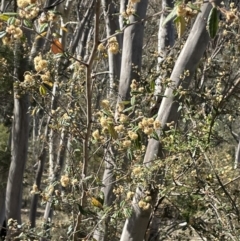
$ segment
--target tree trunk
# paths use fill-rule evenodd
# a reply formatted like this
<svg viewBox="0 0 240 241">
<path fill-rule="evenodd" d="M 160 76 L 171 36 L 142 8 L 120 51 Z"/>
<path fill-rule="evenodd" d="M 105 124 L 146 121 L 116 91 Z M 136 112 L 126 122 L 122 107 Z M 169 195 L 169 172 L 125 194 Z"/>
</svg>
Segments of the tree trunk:
<svg viewBox="0 0 240 241">
<path fill-rule="evenodd" d="M 167 57 L 167 48 L 173 46 L 175 41 L 174 36 L 175 31 L 174 30 L 173 21 L 169 21 L 164 27 L 163 23 L 168 13 L 166 12 L 166 13 L 161 15 L 159 23 L 158 40 L 158 59 L 157 72 L 160 73 L 160 65 L 163 60 Z M 162 91 L 161 84 L 161 80 L 167 76 L 163 76 L 159 75 L 155 82 L 155 89 L 156 101 L 155 105 L 151 108 L 151 116 L 154 116 L 157 112 L 160 106 L 162 100 L 162 96 L 160 96 L 160 95 Z M 159 227 L 159 215 L 157 215 L 153 214 L 149 229 L 149 236 L 148 240 L 154 241 L 155 240 L 157 241 L 159 238 L 158 225 Z M 167 8 L 173 8 L 173 4 L 172 0 L 162 0 L 162 9 L 164 10 Z"/>
<path fill-rule="evenodd" d="M 239 139 L 238 145 L 236 149 L 235 158 L 234 169 L 236 169 L 240 167 L 240 141 Z"/>
<path fill-rule="evenodd" d="M 142 59 L 142 51 L 143 41 L 144 27 L 143 23 L 138 23 L 130 26 L 126 28 L 124 32 L 123 43 L 122 56 L 122 60 L 120 76 L 119 91 L 118 95 L 119 97 L 118 102 L 125 100 L 130 100 L 130 86 L 133 79 L 139 80 L 139 73 L 141 69 Z M 148 0 L 138 2 L 134 7 L 136 12 L 135 16 L 131 15 L 129 19 L 130 23 L 145 18 L 148 4 Z"/>
<path fill-rule="evenodd" d="M 120 98 L 117 100 L 120 102 L 123 100 L 130 100 L 130 86 L 133 79 L 139 80 L 139 76 L 138 73 L 140 72 L 142 60 L 142 51 L 143 41 L 144 25 L 142 24 L 134 24 L 125 29 L 123 41 L 122 60 L 121 69 L 119 90 L 119 94 Z M 115 198 L 113 192 L 115 177 L 113 172 L 116 165 L 115 162 L 116 151 L 111 147 L 105 152 L 107 152 L 105 164 L 105 168 L 104 172 L 103 179 L 104 188 L 102 189 L 104 193 L 104 204 L 107 206 L 111 206 Z M 134 5 L 138 17 L 132 16 L 130 18 L 130 22 L 132 22 L 145 18 L 147 9 L 148 1 L 142 1 L 139 3 Z M 102 221 L 102 222 L 98 230 L 94 234 L 94 238 L 99 241 L 105 240 L 104 241 L 108 240 L 108 218 Z M 117 117 L 117 107 L 116 109 L 115 117 Z M 114 68 L 113 64 L 111 68 Z"/>
<path fill-rule="evenodd" d="M 174 88 L 178 88 L 181 83 L 184 89 L 188 88 L 192 77 L 199 62 L 207 46 L 209 40 L 209 36 L 206 27 L 206 20 L 212 7 L 211 3 L 205 3 L 201 9 L 201 13 L 198 16 L 187 40 L 175 65 L 170 78 L 172 80 Z M 121 237 L 121 241 L 138 241 L 143 240 L 148 224 L 152 209 L 144 211 L 138 207 L 138 202 L 143 196 L 142 187 L 138 187 L 132 204 L 133 210 L 132 216 L 126 220 Z M 157 118 L 161 123 L 163 130 L 166 130 L 166 124 L 172 121 L 176 122 L 179 116 L 178 107 L 178 98 L 173 93 L 173 88 L 167 88 L 164 95 L 165 97 L 162 102 L 159 110 Z M 154 139 L 150 139 L 149 141 L 144 159 L 144 164 L 149 168 L 153 163 L 153 162 L 163 150 L 160 142 Z M 189 70 L 189 75 L 183 81 L 179 78 L 184 72 L 185 70 Z M 154 205 L 154 196 L 153 201 L 152 205 Z M 160 132 L 158 134 L 160 137 Z"/>
<path fill-rule="evenodd" d="M 161 15 L 159 23 L 158 40 L 158 55 L 159 53 L 158 59 L 157 72 L 160 72 L 160 63 L 165 59 L 167 52 L 167 47 L 172 47 L 174 44 L 174 35 L 175 31 L 174 30 L 173 21 L 169 21 L 165 26 L 162 26 L 163 23 L 168 13 L 166 13 Z M 165 77 L 163 76 L 159 76 L 156 81 L 155 94 L 157 94 L 161 93 L 161 79 Z M 162 9 L 164 10 L 167 8 L 173 8 L 173 4 L 172 0 L 163 0 L 162 3 Z"/>
<path fill-rule="evenodd" d="M 107 37 L 111 36 L 112 34 L 116 33 L 117 30 L 119 30 L 119 24 L 118 20 L 114 14 L 116 12 L 116 8 L 114 3 L 110 0 L 102 0 L 102 4 L 104 11 L 105 21 L 107 33 Z M 120 78 L 121 60 L 121 56 L 120 52 L 116 54 L 111 53 L 108 49 L 109 74 L 109 80 L 110 78 L 109 85 L 109 95 L 115 95 L 115 91 L 114 90 L 116 79 L 119 80 Z M 121 49 L 122 43 L 122 35 L 118 35 L 117 38 L 118 43 Z"/>
<path fill-rule="evenodd" d="M 49 130 L 49 125 L 51 117 L 48 117 L 48 120 L 46 124 L 44 136 L 45 137 L 43 143 L 41 151 L 37 161 L 37 170 L 34 184 L 37 185 L 38 190 L 40 190 L 41 182 L 44 169 L 44 167 L 47 157 L 47 151 L 48 153 L 47 146 Z M 32 228 L 34 228 L 36 225 L 36 218 L 37 206 L 39 195 L 38 193 L 34 193 L 32 197 L 30 211 L 29 219 L 31 227 Z"/>
<path fill-rule="evenodd" d="M 14 117 L 12 129 L 12 141 L 11 148 L 12 158 L 9 173 L 6 195 L 6 220 L 9 220 L 11 218 L 15 220 L 20 224 L 21 222 L 21 213 L 22 191 L 22 184 L 24 171 L 27 158 L 28 142 L 29 119 L 28 110 L 29 103 L 27 94 L 21 95 L 18 99 L 16 91 L 14 91 L 15 96 L 14 101 Z"/>
</svg>

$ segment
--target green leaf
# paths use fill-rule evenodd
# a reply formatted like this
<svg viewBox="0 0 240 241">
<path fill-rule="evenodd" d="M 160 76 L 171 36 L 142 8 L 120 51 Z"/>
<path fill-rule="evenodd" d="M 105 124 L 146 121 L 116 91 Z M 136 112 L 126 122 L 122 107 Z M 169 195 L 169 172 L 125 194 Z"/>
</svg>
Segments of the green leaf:
<svg viewBox="0 0 240 241">
<path fill-rule="evenodd" d="M 150 83 L 150 87 L 151 91 L 154 91 L 155 89 L 155 81 L 153 79 Z"/>
<path fill-rule="evenodd" d="M 136 97 L 134 95 L 131 99 L 131 104 L 132 106 L 135 105 Z"/>
<path fill-rule="evenodd" d="M 41 25 L 39 31 L 40 33 L 44 32 L 44 30 L 48 27 L 48 23 L 45 23 Z"/>
<path fill-rule="evenodd" d="M 176 5 L 170 13 L 165 19 L 162 24 L 162 28 L 163 27 L 170 21 L 175 18 L 176 18 L 177 14 L 177 10 L 178 6 Z"/>
<path fill-rule="evenodd" d="M 126 200 L 124 200 L 120 202 L 120 207 L 124 207 L 126 202 L 124 201 Z"/>
<path fill-rule="evenodd" d="M 65 55 L 62 53 L 58 53 L 54 55 L 53 58 L 56 59 L 60 58 L 61 57 Z"/>
<path fill-rule="evenodd" d="M 156 132 L 155 130 L 152 134 L 152 138 L 159 141 L 159 137 L 157 133 Z"/>
<path fill-rule="evenodd" d="M 126 218 L 127 218 L 131 217 L 132 213 L 132 210 L 129 208 L 124 208 L 123 211 Z"/>
<path fill-rule="evenodd" d="M 30 28 L 32 27 L 32 22 L 26 19 L 23 20 L 24 25 Z"/>
<path fill-rule="evenodd" d="M 0 34 L 0 38 L 4 37 L 6 35 L 6 31 L 1 31 Z"/>
<path fill-rule="evenodd" d="M 15 17 L 10 17 L 7 21 L 8 25 L 10 25 L 14 24 L 14 23 L 16 19 Z"/>
<path fill-rule="evenodd" d="M 112 113 L 110 111 L 103 109 L 102 112 L 108 117 L 112 117 Z"/>
<path fill-rule="evenodd" d="M 123 110 L 122 113 L 127 113 L 125 112 L 132 111 L 134 108 L 134 106 L 130 106 L 132 107 L 129 107 Z"/>
<path fill-rule="evenodd" d="M 42 85 L 40 85 L 39 90 L 40 94 L 43 96 L 45 96 L 47 92 L 46 93 L 46 88 Z"/>
<path fill-rule="evenodd" d="M 9 12 L 4 12 L 3 15 L 10 16 L 17 16 L 18 14 L 17 13 Z"/>
<path fill-rule="evenodd" d="M 210 12 L 208 18 L 207 25 L 207 29 L 210 37 L 213 38 L 216 36 L 218 29 L 218 23 L 219 19 L 218 15 L 218 11 L 216 7 L 213 7 Z"/>
<path fill-rule="evenodd" d="M 119 102 L 119 104 L 127 105 L 131 102 L 129 101 L 123 101 Z"/>
</svg>

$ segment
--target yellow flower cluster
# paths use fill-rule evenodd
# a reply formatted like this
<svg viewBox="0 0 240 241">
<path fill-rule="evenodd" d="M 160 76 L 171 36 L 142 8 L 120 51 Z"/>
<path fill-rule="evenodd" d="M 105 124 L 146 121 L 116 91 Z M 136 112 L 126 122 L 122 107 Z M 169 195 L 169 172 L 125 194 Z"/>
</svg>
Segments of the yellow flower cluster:
<svg viewBox="0 0 240 241">
<path fill-rule="evenodd" d="M 151 207 L 150 203 L 148 203 L 142 200 L 141 199 L 138 203 L 138 205 L 141 209 L 145 210 L 149 210 Z"/>
<path fill-rule="evenodd" d="M 138 134 L 137 133 L 132 131 L 128 131 L 128 136 L 129 136 L 131 140 L 136 140 L 138 138 Z"/>
<path fill-rule="evenodd" d="M 14 231 L 18 229 L 18 224 L 17 220 L 15 220 L 11 218 L 9 219 L 8 220 L 7 225 L 10 230 L 14 230 Z"/>
<path fill-rule="evenodd" d="M 50 196 L 51 196 L 54 190 L 54 186 L 52 185 L 51 184 L 48 188 L 47 192 L 41 193 L 42 198 L 44 201 L 48 201 Z"/>
<path fill-rule="evenodd" d="M 23 33 L 21 28 L 20 30 L 20 28 L 13 25 L 11 25 L 6 28 L 6 32 L 10 35 L 13 36 L 14 39 L 18 39 L 22 37 Z"/>
<path fill-rule="evenodd" d="M 42 59 L 42 56 L 36 56 L 34 59 L 34 65 L 35 69 L 37 72 L 42 71 L 47 67 L 47 61 Z"/>
<path fill-rule="evenodd" d="M 79 183 L 77 179 L 73 179 L 71 183 L 72 183 L 73 186 L 75 186 Z"/>
<path fill-rule="evenodd" d="M 119 103 L 118 102 L 117 107 L 118 112 L 122 112 L 123 111 L 125 107 L 124 103 Z"/>
<path fill-rule="evenodd" d="M 137 91 L 138 84 L 137 86 L 137 81 L 134 79 L 133 78 L 131 85 L 130 86 L 131 90 L 135 91 L 136 89 Z"/>
<path fill-rule="evenodd" d="M 108 109 L 110 107 L 110 103 L 109 100 L 105 100 L 107 99 L 101 101 L 101 105 L 104 109 Z"/>
<path fill-rule="evenodd" d="M 13 41 L 14 40 L 20 39 L 23 35 L 23 33 L 21 29 L 21 28 L 18 27 L 14 25 L 11 25 L 7 27 L 6 30 L 7 35 L 5 35 L 2 39 L 3 44 L 6 45 L 10 45 Z"/>
<path fill-rule="evenodd" d="M 34 184 L 30 193 L 32 194 L 36 194 L 40 192 L 39 191 L 38 188 L 36 184 Z"/>
<path fill-rule="evenodd" d="M 24 77 L 24 82 L 27 83 L 31 84 L 33 81 L 34 80 L 32 75 L 28 74 L 25 74 Z"/>
<path fill-rule="evenodd" d="M 126 148 L 130 147 L 131 145 L 131 141 L 129 140 L 124 140 L 122 143 L 123 147 Z"/>
<path fill-rule="evenodd" d="M 142 173 L 142 168 L 139 166 L 135 167 L 132 171 L 132 174 L 136 177 L 140 176 Z"/>
<path fill-rule="evenodd" d="M 107 118 L 106 118 L 102 116 L 100 119 L 100 123 L 102 127 L 107 127 L 108 126 L 108 122 Z"/>
<path fill-rule="evenodd" d="M 157 120 L 155 120 L 152 118 L 143 118 L 141 122 L 139 122 L 138 126 L 142 129 L 145 134 L 150 135 L 154 132 L 152 131 L 159 129 L 161 127 L 161 123 Z"/>
<path fill-rule="evenodd" d="M 39 12 L 39 8 L 36 6 L 33 7 L 29 9 L 25 8 L 24 10 L 20 9 L 19 12 L 19 16 L 22 18 L 29 19 L 33 19 L 38 16 Z"/>
<path fill-rule="evenodd" d="M 96 130 L 92 133 L 92 135 L 95 140 L 99 140 L 100 138 L 99 130 L 98 129 Z"/>
<path fill-rule="evenodd" d="M 123 193 L 124 189 L 125 188 L 121 185 L 119 185 L 119 186 L 113 189 L 113 193 L 118 196 L 119 195 Z"/>
<path fill-rule="evenodd" d="M 28 0 L 17 0 L 17 5 L 19 8 L 23 8 L 27 7 L 30 3 L 30 1 Z"/>
<path fill-rule="evenodd" d="M 140 0 L 130 0 L 128 5 L 126 11 L 121 13 L 121 15 L 125 18 L 127 18 L 132 15 L 136 13 L 136 11 L 134 7 L 134 3 L 135 4 L 140 2 Z"/>
<path fill-rule="evenodd" d="M 98 51 L 100 52 L 104 52 L 106 48 L 105 47 L 103 43 L 100 43 L 98 46 Z"/>
<path fill-rule="evenodd" d="M 124 129 L 125 128 L 124 125 L 120 124 L 120 125 L 114 127 L 114 128 L 117 133 L 121 133 Z"/>
<path fill-rule="evenodd" d="M 116 37 L 113 37 L 109 39 L 108 42 L 108 47 L 109 51 L 113 54 L 117 54 L 119 51 L 119 45 L 117 41 Z"/>
<path fill-rule="evenodd" d="M 134 194 L 134 192 L 130 191 L 127 193 L 127 200 L 131 200 L 133 198 Z"/>
<path fill-rule="evenodd" d="M 56 22 L 58 19 L 58 15 L 57 15 L 53 12 L 50 11 L 46 13 L 42 13 L 39 19 L 39 23 L 41 24 L 51 22 Z"/>
<path fill-rule="evenodd" d="M 63 175 L 61 178 L 60 182 L 63 187 L 67 187 L 69 185 L 70 181 L 69 177 L 67 175 Z"/>
<path fill-rule="evenodd" d="M 124 123 L 128 121 L 128 116 L 124 114 L 121 114 L 119 120 L 121 123 Z"/>
<path fill-rule="evenodd" d="M 50 79 L 50 73 L 48 70 L 47 72 L 41 75 L 41 78 L 43 82 L 48 82 Z"/>
</svg>

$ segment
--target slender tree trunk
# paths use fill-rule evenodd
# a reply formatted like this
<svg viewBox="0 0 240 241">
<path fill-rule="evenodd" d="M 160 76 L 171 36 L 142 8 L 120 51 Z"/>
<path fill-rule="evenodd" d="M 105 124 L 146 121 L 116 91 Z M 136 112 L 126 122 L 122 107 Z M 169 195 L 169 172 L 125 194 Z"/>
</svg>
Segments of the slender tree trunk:
<svg viewBox="0 0 240 241">
<path fill-rule="evenodd" d="M 48 149 L 47 151 L 47 146 L 49 129 L 49 125 L 51 117 L 48 117 L 48 118 L 45 129 L 44 138 L 45 136 L 43 143 L 42 148 L 40 152 L 37 163 L 37 170 L 34 184 L 37 185 L 37 189 L 40 190 L 41 186 L 41 182 L 44 169 L 44 167 L 47 157 Z M 36 225 L 36 219 L 37 207 L 39 195 L 38 193 L 34 193 L 32 197 L 31 203 L 29 220 L 31 225 L 31 228 L 34 228 Z"/>
<path fill-rule="evenodd" d="M 138 23 L 140 24 L 135 24 L 128 27 L 126 29 L 124 32 L 123 42 L 122 59 L 119 88 L 119 97 L 118 101 L 120 102 L 124 100 L 130 100 L 130 86 L 133 79 L 138 81 L 140 76 L 139 75 L 141 69 L 142 59 L 142 51 L 143 41 L 144 27 L 143 23 Z M 138 2 L 134 6 L 137 16 L 130 16 L 129 21 L 132 22 L 145 18 L 148 4 L 148 0 Z"/>
<path fill-rule="evenodd" d="M 143 36 L 144 32 L 144 24 L 136 24 L 125 29 L 123 40 L 122 58 L 119 89 L 119 94 L 120 98 L 117 100 L 120 102 L 123 100 L 130 100 L 130 86 L 133 79 L 139 80 L 139 73 L 141 69 L 142 57 Z M 104 186 L 103 190 L 104 194 L 104 205 L 111 206 L 115 198 L 113 192 L 115 177 L 114 173 L 114 169 L 116 165 L 114 156 L 116 156 L 115 150 L 111 147 L 107 150 L 105 165 L 105 169 L 103 177 L 103 182 Z M 108 240 L 108 226 L 109 220 L 105 218 L 102 222 L 98 230 L 94 234 L 94 238 L 99 241 L 104 241 Z M 138 17 L 132 16 L 130 18 L 130 22 L 142 19 L 146 16 L 148 1 L 142 1 L 134 5 Z M 118 113 L 116 108 L 115 116 L 117 120 Z"/>
<path fill-rule="evenodd" d="M 119 24 L 121 30 L 123 28 L 125 24 L 124 23 L 124 19 L 123 14 L 125 13 L 127 4 L 128 4 L 128 0 L 120 0 L 120 9 Z"/>
<path fill-rule="evenodd" d="M 17 94 L 15 91 L 14 106 L 14 117 L 12 131 L 12 151 L 11 149 L 12 157 L 11 165 L 10 167 L 8 181 L 6 195 L 6 219 L 12 218 L 20 223 L 21 223 L 21 212 L 22 190 L 22 183 L 25 166 L 27 158 L 28 142 L 29 118 L 28 111 L 28 107 L 29 103 L 27 94 L 23 95 L 22 94 L 19 98 L 15 95 Z"/>
<path fill-rule="evenodd" d="M 15 220 L 21 225 L 21 214 L 22 192 L 22 184 L 26 161 L 27 161 L 28 144 L 29 130 L 29 116 L 28 112 L 29 102 L 28 94 L 23 94 L 19 93 L 18 86 L 17 82 L 15 82 L 14 91 L 13 90 L 14 97 L 14 101 L 13 120 L 12 129 L 11 152 L 11 163 L 8 178 L 6 193 L 6 198 L 5 202 L 6 208 L 6 222 L 11 218 Z M 28 58 L 23 56 L 23 50 L 19 43 L 15 43 L 14 62 L 14 75 L 16 79 L 22 82 L 24 77 L 24 73 L 29 67 L 28 62 Z M 29 43 L 30 36 L 30 32 L 26 31 L 25 34 Z M 13 234 L 9 231 L 7 235 L 8 238 Z"/>
<path fill-rule="evenodd" d="M 235 158 L 234 169 L 236 169 L 240 167 L 240 141 L 239 139 L 238 145 L 236 149 Z"/>
<path fill-rule="evenodd" d="M 89 148 L 90 144 L 90 138 L 92 127 L 92 117 L 93 119 L 92 112 L 92 86 L 93 80 L 91 74 L 92 74 L 94 61 L 98 46 L 99 42 L 99 30 L 100 12 L 101 12 L 100 8 L 101 4 L 100 0 L 96 0 L 94 6 L 95 11 L 94 18 L 95 16 L 94 23 L 94 30 L 93 47 L 86 66 L 86 87 L 85 91 L 86 95 L 86 103 L 87 107 L 86 116 L 87 117 L 86 126 L 85 136 L 83 142 L 83 159 L 82 174 L 82 178 L 86 177 L 88 173 L 89 164 L 90 158 Z M 79 212 L 77 216 L 76 224 L 75 225 L 73 235 L 73 240 L 76 241 L 78 240 L 79 230 L 81 224 L 82 218 L 82 214 Z M 85 183 L 83 182 L 81 186 L 82 190 L 81 205 L 84 207 L 86 203 L 87 199 L 86 192 L 87 188 Z"/>
<path fill-rule="evenodd" d="M 114 14 L 116 12 L 116 8 L 114 3 L 110 0 L 102 0 L 102 5 L 104 10 L 105 24 L 106 22 L 107 37 L 108 37 L 115 33 L 120 28 L 118 20 Z M 116 54 L 111 53 L 108 49 L 109 74 L 109 79 L 110 77 L 109 86 L 109 95 L 115 95 L 115 91 L 114 90 L 116 79 L 120 80 L 121 60 L 121 56 L 120 52 Z M 122 42 L 122 35 L 118 35 L 117 38 L 118 43 L 121 50 Z"/>
<path fill-rule="evenodd" d="M 160 73 L 160 65 L 163 60 L 167 57 L 167 49 L 168 47 L 172 47 L 174 44 L 174 37 L 175 29 L 174 31 L 173 21 L 169 21 L 164 27 L 163 23 L 168 14 L 167 11 L 166 13 L 161 15 L 159 23 L 158 40 L 158 55 L 159 53 L 158 59 L 157 72 Z M 158 231 L 160 218 L 158 214 L 156 216 L 154 212 L 153 214 L 148 233 L 149 233 L 149 237 L 148 240 L 154 241 L 159 239 L 159 233 Z M 161 84 L 161 80 L 167 76 L 160 76 L 156 79 L 155 83 L 155 87 L 156 103 L 151 109 L 153 111 L 151 114 L 152 116 L 156 114 L 155 111 L 157 112 L 160 106 L 162 100 L 162 96 L 160 96 L 160 95 L 162 91 Z M 173 8 L 173 4 L 172 0 L 162 0 L 162 9 L 164 10 L 167 8 Z"/>
<path fill-rule="evenodd" d="M 197 18 L 189 36 L 184 46 L 172 72 L 170 79 L 171 79 L 175 88 L 178 88 L 181 83 L 185 90 L 189 85 L 196 68 L 207 46 L 209 40 L 209 36 L 206 29 L 206 20 L 212 7 L 211 3 L 204 3 L 200 13 Z M 148 225 L 149 219 L 152 209 L 146 210 L 139 209 L 138 202 L 144 195 L 142 188 L 139 186 L 136 191 L 134 199 L 132 203 L 133 213 L 131 217 L 126 220 L 123 231 L 122 232 L 121 241 L 136 241 L 143 240 Z M 161 123 L 163 130 L 166 130 L 166 124 L 172 121 L 176 122 L 179 116 L 178 107 L 179 105 L 177 96 L 173 94 L 174 88 L 167 88 L 164 95 L 166 96 L 163 100 L 160 107 L 157 118 Z M 144 159 L 144 164 L 149 168 L 153 163 L 153 162 L 163 150 L 160 142 L 151 138 L 149 141 Z M 185 70 L 189 70 L 189 75 L 183 80 L 179 79 Z M 154 194 L 152 205 L 154 205 Z M 160 133 L 158 133 L 159 137 Z"/>
<path fill-rule="evenodd" d="M 174 35 L 175 31 L 174 28 L 173 23 L 174 22 L 170 21 L 164 26 L 162 25 L 168 13 L 166 12 L 167 13 L 161 15 L 159 23 L 158 40 L 158 55 L 159 53 L 158 59 L 157 72 L 160 72 L 160 63 L 165 59 L 167 52 L 167 47 L 172 47 L 174 44 Z M 159 76 L 156 81 L 155 95 L 161 93 L 161 79 L 165 77 L 163 76 Z M 164 10 L 167 8 L 173 8 L 173 1 L 171 0 L 162 0 L 162 9 Z"/>
</svg>

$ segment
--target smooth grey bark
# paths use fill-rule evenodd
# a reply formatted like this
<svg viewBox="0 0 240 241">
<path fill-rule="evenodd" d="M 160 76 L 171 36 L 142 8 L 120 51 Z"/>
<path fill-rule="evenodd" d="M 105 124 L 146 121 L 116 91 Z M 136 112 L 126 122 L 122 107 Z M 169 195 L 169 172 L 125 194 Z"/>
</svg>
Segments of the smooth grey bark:
<svg viewBox="0 0 240 241">
<path fill-rule="evenodd" d="M 142 59 L 143 33 L 144 34 L 144 23 L 138 23 L 130 26 L 125 29 L 124 33 L 123 42 L 122 57 L 120 77 L 119 90 L 119 97 L 118 101 L 120 102 L 124 100 L 130 100 L 130 86 L 133 79 L 139 80 L 139 73 L 141 69 Z M 137 16 L 130 16 L 129 21 L 131 23 L 145 18 L 148 4 L 148 0 L 138 2 L 134 6 Z"/>
<path fill-rule="evenodd" d="M 165 13 L 161 15 L 159 23 L 158 40 L 158 55 L 159 53 L 158 59 L 157 72 L 161 71 L 160 70 L 160 64 L 166 57 L 167 51 L 167 47 L 172 47 L 174 44 L 174 39 L 175 41 L 174 35 L 175 31 L 174 28 L 173 23 L 174 22 L 170 21 L 164 26 L 163 27 L 163 23 L 168 14 L 165 10 L 164 12 Z M 161 93 L 161 78 L 165 77 L 163 76 L 159 76 L 156 81 L 155 94 L 157 94 Z M 172 8 L 173 8 L 173 1 L 171 0 L 162 0 L 162 8 L 164 11 L 167 7 Z"/>
<path fill-rule="evenodd" d="M 29 103 L 27 94 L 19 96 L 21 97 L 19 98 L 15 96 L 14 101 L 14 114 L 13 112 L 14 117 L 12 129 L 12 139 L 11 150 L 12 158 L 9 173 L 7 186 L 6 197 L 6 220 L 12 218 L 20 224 L 21 222 L 21 212 L 22 190 L 22 183 L 25 166 L 27 158 L 28 142 L 29 118 L 28 111 L 28 107 Z"/>
<path fill-rule="evenodd" d="M 120 0 L 120 8 L 119 23 L 120 29 L 121 29 L 123 28 L 125 24 L 124 23 L 124 19 L 122 14 L 125 13 L 127 4 L 128 4 L 128 0 Z"/>
<path fill-rule="evenodd" d="M 119 23 L 117 18 L 113 15 L 117 12 L 115 5 L 112 1 L 113 0 L 102 0 L 102 3 L 104 14 L 107 36 L 108 37 L 116 33 L 116 31 L 120 29 Z M 108 49 L 109 74 L 109 80 L 110 78 L 109 85 L 109 96 L 113 95 L 115 94 L 114 89 L 115 84 L 115 80 L 120 78 L 121 62 L 121 56 L 120 52 L 116 54 L 111 53 Z M 117 35 L 117 40 L 121 50 L 122 42 L 122 35 Z"/>
<path fill-rule="evenodd" d="M 234 169 L 240 168 L 240 138 L 237 139 L 239 139 L 237 148 L 236 149 L 235 158 Z"/>
<path fill-rule="evenodd" d="M 158 59 L 157 72 L 160 73 L 160 65 L 163 60 L 167 57 L 167 48 L 173 46 L 175 41 L 174 33 L 175 33 L 174 27 L 173 25 L 173 21 L 169 21 L 168 23 L 163 26 L 163 23 L 166 18 L 169 12 L 165 11 L 164 12 L 160 18 L 159 24 L 158 39 L 158 55 L 159 53 Z M 159 221 L 160 217 L 153 212 L 151 221 L 149 229 L 149 236 L 148 240 L 150 241 L 159 240 L 159 234 L 158 230 L 159 226 Z M 159 107 L 161 103 L 162 97 L 158 95 L 160 95 L 162 91 L 161 86 L 161 81 L 165 76 L 159 75 L 155 82 L 155 89 L 156 101 L 155 105 L 151 108 L 152 115 L 155 115 L 154 111 L 159 109 Z M 173 8 L 173 1 L 171 0 L 162 0 L 162 10 L 166 10 L 166 8 Z"/>
<path fill-rule="evenodd" d="M 209 36 L 206 27 L 206 20 L 212 7 L 211 3 L 205 3 L 202 7 L 187 40 L 176 62 L 170 78 L 173 84 L 173 88 L 167 88 L 165 92 L 164 97 L 159 110 L 157 118 L 161 123 L 163 130 L 167 130 L 166 124 L 172 121 L 176 122 L 179 116 L 178 107 L 179 106 L 178 97 L 173 95 L 173 90 L 180 85 L 182 85 L 184 89 L 188 88 L 193 75 L 200 60 L 207 46 L 209 40 Z M 138 186 L 134 199 L 132 203 L 133 213 L 131 217 L 126 220 L 120 241 L 138 241 L 143 240 L 148 224 L 152 209 L 144 211 L 138 207 L 138 202 L 144 194 L 141 186 Z M 144 166 L 150 167 L 162 151 L 161 141 L 158 141 L 154 139 L 150 139 L 149 141 L 144 159 Z M 184 80 L 180 79 L 181 74 L 183 74 L 185 70 L 189 70 L 189 76 L 186 76 Z M 160 138 L 160 130 L 158 134 Z M 153 201 L 152 205 L 154 205 Z"/>
<path fill-rule="evenodd" d="M 11 218 L 15 220 L 21 225 L 21 214 L 22 192 L 22 186 L 23 176 L 27 159 L 29 130 L 29 113 L 28 115 L 29 99 L 28 94 L 20 94 L 18 88 L 19 82 L 22 82 L 24 79 L 24 72 L 28 70 L 29 68 L 28 58 L 23 55 L 23 50 L 21 44 L 16 42 L 14 52 L 14 75 L 15 79 L 14 88 L 13 95 L 14 93 L 14 100 L 13 121 L 12 125 L 11 156 L 11 161 L 8 178 L 7 184 L 5 206 L 6 204 L 6 221 Z M 24 32 L 29 44 L 31 37 L 29 31 L 25 30 Z M 8 231 L 8 236 L 12 234 Z"/>
<path fill-rule="evenodd" d="M 48 125 L 49 125 L 51 117 L 48 117 L 44 133 L 46 140 L 43 144 L 40 150 L 40 154 L 34 153 L 34 158 L 37 162 L 37 170 L 35 178 L 35 186 L 36 184 L 39 191 L 40 189 L 41 183 L 45 162 L 46 162 L 47 154 L 48 153 L 46 143 L 48 139 L 49 129 Z M 36 219 L 37 207 L 39 196 L 38 192 L 32 195 L 29 217 L 29 219 L 31 228 L 34 228 L 36 225 Z M 45 39 L 41 38 L 39 38 L 34 41 L 31 51 L 30 60 L 33 60 L 36 55 L 38 54 L 40 49 L 44 52 L 43 48 L 45 41 Z M 44 6 L 46 7 L 49 6 L 55 2 L 51 0 L 50 1 L 46 1 Z M 34 127 L 33 132 L 33 135 L 35 140 L 36 140 L 39 133 L 34 133 L 36 131 Z M 39 123 L 40 122 L 36 123 L 35 124 L 37 129 Z M 52 99 L 52 105 L 53 107 L 54 96 Z M 37 116 L 36 115 L 35 120 L 39 117 Z"/>
</svg>

